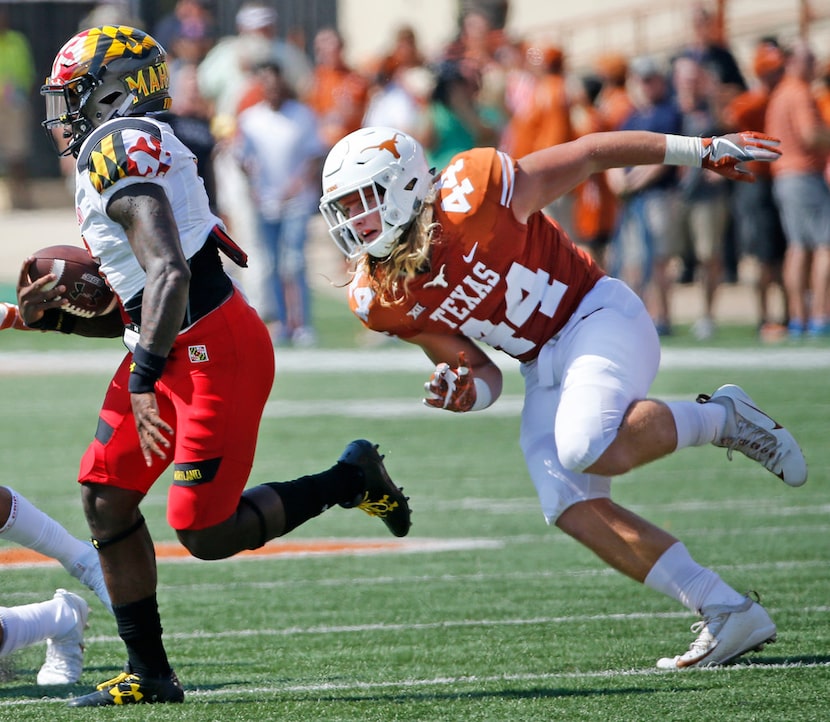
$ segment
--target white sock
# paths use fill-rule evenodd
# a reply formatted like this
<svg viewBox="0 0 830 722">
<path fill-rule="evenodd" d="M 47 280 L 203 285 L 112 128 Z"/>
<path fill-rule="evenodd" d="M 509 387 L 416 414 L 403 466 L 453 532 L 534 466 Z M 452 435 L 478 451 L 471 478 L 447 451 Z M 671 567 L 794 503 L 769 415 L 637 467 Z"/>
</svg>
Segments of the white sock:
<svg viewBox="0 0 830 722">
<path fill-rule="evenodd" d="M 62 636 L 70 632 L 77 621 L 74 611 L 62 598 L 58 597 L 48 601 L 14 607 L 0 607 L 0 625 L 2 625 L 4 638 L 0 651 L 0 657 L 5 657 L 17 650 L 48 639 Z"/>
<path fill-rule="evenodd" d="M 722 435 L 726 420 L 726 409 L 718 403 L 709 403 L 703 404 L 687 401 L 665 402 L 673 415 L 676 425 L 678 441 L 676 449 L 694 446 L 700 446 L 711 443 Z"/>
<path fill-rule="evenodd" d="M 700 565 L 693 560 L 685 546 L 680 541 L 673 545 L 657 560 L 644 581 L 645 585 L 678 601 L 691 611 L 699 614 L 704 608 L 715 605 L 737 606 L 743 602 L 744 597 L 724 582 L 715 572 Z"/>
<path fill-rule="evenodd" d="M 11 504 L 11 512 L 6 523 L 0 530 L 0 539 L 16 543 L 59 561 L 70 574 L 77 576 L 75 564 L 84 554 L 89 552 L 89 546 L 69 533 L 64 527 L 32 504 L 24 497 L 7 486 L 12 497 Z"/>
</svg>

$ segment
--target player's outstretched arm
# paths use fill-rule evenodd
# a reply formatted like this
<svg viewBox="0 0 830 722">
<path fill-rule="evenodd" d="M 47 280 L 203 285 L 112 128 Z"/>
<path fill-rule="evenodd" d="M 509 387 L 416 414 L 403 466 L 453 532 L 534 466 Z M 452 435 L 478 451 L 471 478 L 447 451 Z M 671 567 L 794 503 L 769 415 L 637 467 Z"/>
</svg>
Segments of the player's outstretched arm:
<svg viewBox="0 0 830 722">
<path fill-rule="evenodd" d="M 589 134 L 573 141 L 534 152 L 518 160 L 512 207 L 517 220 L 524 222 L 530 214 L 547 206 L 554 200 L 568 192 L 593 174 L 614 168 L 660 164 L 706 168 L 731 179 L 753 182 L 754 176 L 742 166 L 748 161 L 772 162 L 779 157 L 778 140 L 760 133 L 748 131 L 710 138 L 670 135 L 645 131 L 616 131 Z"/>
</svg>

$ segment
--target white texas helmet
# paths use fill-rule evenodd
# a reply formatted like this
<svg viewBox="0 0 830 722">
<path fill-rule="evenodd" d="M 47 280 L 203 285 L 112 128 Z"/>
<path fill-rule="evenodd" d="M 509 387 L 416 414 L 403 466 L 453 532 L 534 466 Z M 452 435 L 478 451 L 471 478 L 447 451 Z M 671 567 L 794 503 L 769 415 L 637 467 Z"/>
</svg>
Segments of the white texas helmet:
<svg viewBox="0 0 830 722">
<path fill-rule="evenodd" d="M 336 143 L 327 156 L 322 173 L 323 194 L 319 206 L 335 244 L 351 260 L 365 253 L 378 258 L 384 258 L 389 255 L 395 243 L 419 212 L 432 183 L 433 173 L 428 166 L 422 146 L 407 133 L 389 127 L 367 127 L 353 132 Z M 356 220 L 379 210 L 383 232 L 366 244 L 351 223 Z M 349 218 L 338 201 L 355 192 L 359 193 L 364 209 L 362 213 Z"/>
</svg>

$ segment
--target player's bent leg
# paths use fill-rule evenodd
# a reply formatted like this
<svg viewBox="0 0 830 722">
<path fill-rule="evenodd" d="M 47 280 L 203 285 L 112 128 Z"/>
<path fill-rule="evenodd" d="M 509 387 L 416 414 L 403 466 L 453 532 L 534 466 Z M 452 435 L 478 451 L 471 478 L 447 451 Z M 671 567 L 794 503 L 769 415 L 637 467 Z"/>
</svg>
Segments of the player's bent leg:
<svg viewBox="0 0 830 722">
<path fill-rule="evenodd" d="M 654 565 L 664 552 L 677 542 L 676 538 L 658 527 L 607 498 L 597 498 L 576 503 L 566 509 L 555 522 L 557 527 L 589 549 L 611 567 L 634 580 L 642 583 Z"/>
<path fill-rule="evenodd" d="M 204 560 L 224 559 L 242 551 L 260 548 L 268 541 L 282 535 L 286 527 L 285 520 L 285 512 L 281 497 L 271 488 L 264 484 L 245 490 L 241 496 L 238 507 L 228 519 L 208 528 L 177 530 L 177 536 L 182 544 L 194 557 Z"/>
<path fill-rule="evenodd" d="M 370 515 L 379 517 L 395 536 L 402 537 L 408 533 L 411 523 L 408 499 L 389 477 L 376 445 L 366 440 L 357 440 L 349 443 L 335 465 L 328 470 L 285 482 L 271 482 L 247 489 L 240 496 L 236 509 L 223 521 L 205 524 L 199 508 L 214 511 L 217 505 L 208 502 L 226 487 L 221 481 L 222 467 L 211 483 L 216 487 L 202 491 L 172 487 L 170 496 L 169 518 L 181 542 L 195 557 L 203 559 L 223 559 L 247 549 L 257 549 L 272 539 L 284 535 L 333 506 L 360 509 Z"/>
<path fill-rule="evenodd" d="M 677 446 L 677 434 L 674 419 L 668 407 L 660 401 L 645 399 L 631 403 L 625 414 L 614 439 L 598 459 L 584 470 L 587 473 L 609 476 L 618 476 L 643 465 L 661 458 L 673 452 Z"/>
<path fill-rule="evenodd" d="M 359 438 L 349 444 L 334 466 L 327 470 L 291 481 L 271 482 L 247 489 L 241 494 L 236 509 L 224 521 L 200 527 L 198 509 L 214 506 L 206 502 L 210 496 L 226 487 L 221 482 L 221 469 L 211 483 L 217 485 L 211 490 L 206 490 L 201 498 L 198 490 L 173 487 L 171 491 L 171 520 L 188 519 L 193 522 L 186 528 L 174 523 L 179 540 L 192 555 L 200 559 L 224 559 L 247 549 L 257 549 L 272 539 L 284 535 L 333 506 L 356 508 L 381 519 L 395 536 L 401 537 L 407 534 L 411 525 L 408 499 L 389 477 L 376 444 Z"/>
<path fill-rule="evenodd" d="M 73 536 L 60 524 L 31 503 L 28 499 L 9 487 L 0 486 L 0 540 L 16 543 L 59 561 L 69 574 L 79 580 L 96 594 L 110 613 L 111 605 L 101 570 L 97 552 L 90 544 Z"/>
</svg>

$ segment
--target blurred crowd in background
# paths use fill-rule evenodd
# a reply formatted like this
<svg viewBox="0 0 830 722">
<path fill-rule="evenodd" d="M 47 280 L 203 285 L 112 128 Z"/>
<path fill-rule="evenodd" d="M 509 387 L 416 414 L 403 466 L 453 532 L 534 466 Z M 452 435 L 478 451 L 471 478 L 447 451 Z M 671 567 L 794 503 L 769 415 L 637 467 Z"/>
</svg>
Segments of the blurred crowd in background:
<svg viewBox="0 0 830 722">
<path fill-rule="evenodd" d="M 336 28 L 321 28 L 311 39 L 283 32 L 277 12 L 267 3 L 244 2 L 236 15 L 236 33 L 220 37 L 211 0 L 177 0 L 172 12 L 151 28 L 127 12 L 124 3 L 102 2 L 81 25 L 130 24 L 149 32 L 167 49 L 173 104 L 170 120 L 180 138 L 194 150 L 215 209 L 255 261 L 246 276 L 246 293 L 271 328 L 275 345 L 311 346 L 317 343 L 306 268 L 308 239 L 317 214 L 321 164 L 328 150 L 341 137 L 363 126 L 391 126 L 408 132 L 423 144 L 430 161 L 440 171 L 457 152 L 475 146 L 495 146 L 516 157 L 596 131 L 638 129 L 705 137 L 743 130 L 765 131 L 781 139 L 784 156 L 771 167 L 758 164 L 756 184 L 733 183 L 704 170 L 661 166 L 621 169 L 593 177 L 547 209 L 552 217 L 611 273 L 623 278 L 646 300 L 660 335 L 677 333 L 671 314 L 672 290 L 677 283 L 694 283 L 700 288 L 702 313 L 691 330 L 702 341 L 718 334 L 718 287 L 737 280 L 741 261 L 751 259 L 759 338 L 765 341 L 821 337 L 830 334 L 830 176 L 830 58 L 817 57 L 806 41 L 759 36 L 751 63 L 739 64 L 711 11 L 705 5 L 690 7 L 689 39 L 669 57 L 600 55 L 588 71 L 573 72 L 561 47 L 524 41 L 494 27 L 486 12 L 471 10 L 463 15 L 454 41 L 427 58 L 412 27 L 402 24 L 388 40 L 387 52 L 358 68 L 349 65 L 342 37 Z M 40 122 L 39 113 L 27 105 L 36 71 L 27 62 L 25 37 L 11 29 L 0 9 L 0 169 L 12 181 L 12 206 L 28 206 L 24 145 L 11 130 Z"/>
</svg>

